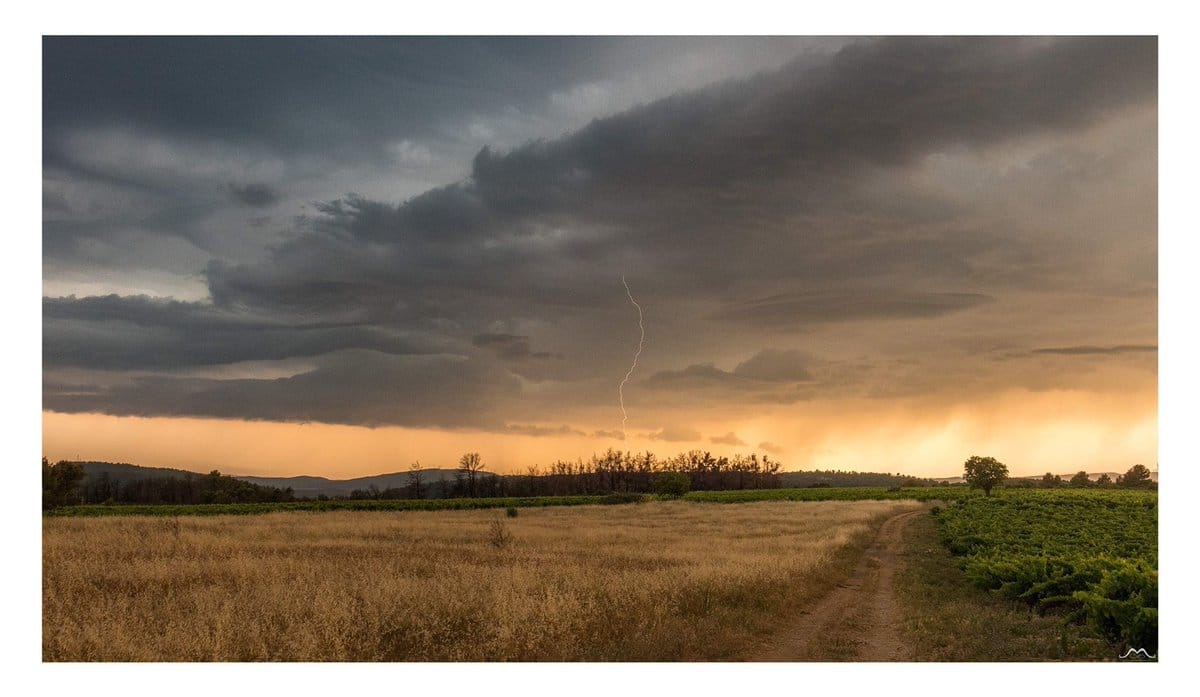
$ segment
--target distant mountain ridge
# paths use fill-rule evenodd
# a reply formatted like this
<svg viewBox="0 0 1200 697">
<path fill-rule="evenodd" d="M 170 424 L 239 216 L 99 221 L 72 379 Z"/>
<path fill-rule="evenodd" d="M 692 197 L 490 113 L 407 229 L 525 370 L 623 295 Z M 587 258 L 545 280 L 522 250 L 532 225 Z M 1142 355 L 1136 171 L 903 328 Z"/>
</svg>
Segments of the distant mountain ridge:
<svg viewBox="0 0 1200 697">
<path fill-rule="evenodd" d="M 141 466 L 128 463 L 116 463 L 97 461 L 75 461 L 83 467 L 85 483 L 106 473 L 114 481 L 123 481 L 156 477 L 178 478 L 188 476 L 199 477 L 208 474 L 172 468 L 150 467 Z"/>
<path fill-rule="evenodd" d="M 238 479 L 260 485 L 281 488 L 292 488 L 294 495 L 303 498 L 313 498 L 321 495 L 330 496 L 348 496 L 355 490 L 367 491 L 373 486 L 378 490 L 399 489 L 408 486 L 410 473 L 405 471 L 340 480 L 317 476 L 267 477 L 233 475 Z M 422 487 L 445 480 L 453 480 L 459 471 L 455 469 L 430 468 L 419 470 Z M 480 472 L 478 476 L 495 476 L 489 472 Z"/>
<path fill-rule="evenodd" d="M 285 489 L 290 487 L 297 498 L 315 498 L 322 495 L 331 497 L 348 496 L 355 490 L 367 491 L 373 486 L 382 491 L 391 488 L 403 488 L 409 484 L 409 472 L 405 471 L 341 480 L 317 476 L 269 477 L 237 475 L 228 475 L 236 479 L 263 486 Z M 84 471 L 84 486 L 106 474 L 112 480 L 119 483 L 152 478 L 206 477 L 207 473 L 172 468 L 147 467 L 125 463 L 115 463 L 95 461 L 80 461 Z M 431 468 L 419 470 L 423 487 L 445 480 L 453 480 L 459 470 L 453 469 Z M 495 476 L 489 472 L 480 472 L 478 476 Z"/>
</svg>

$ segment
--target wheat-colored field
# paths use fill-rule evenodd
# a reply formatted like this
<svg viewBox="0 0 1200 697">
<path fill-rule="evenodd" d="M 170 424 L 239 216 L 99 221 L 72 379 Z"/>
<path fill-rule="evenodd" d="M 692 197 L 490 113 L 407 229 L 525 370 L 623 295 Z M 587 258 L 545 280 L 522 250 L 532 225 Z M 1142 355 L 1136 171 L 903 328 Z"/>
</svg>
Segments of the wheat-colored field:
<svg viewBox="0 0 1200 697">
<path fill-rule="evenodd" d="M 49 661 L 665 660 L 734 658 L 783 618 L 837 580 L 847 547 L 863 543 L 871 528 L 889 516 L 919 505 L 911 502 L 769 502 L 733 505 L 656 502 L 647 504 L 522 510 L 515 519 L 494 511 L 277 513 L 268 515 L 178 518 L 46 518 L 43 523 L 43 658 Z"/>
</svg>

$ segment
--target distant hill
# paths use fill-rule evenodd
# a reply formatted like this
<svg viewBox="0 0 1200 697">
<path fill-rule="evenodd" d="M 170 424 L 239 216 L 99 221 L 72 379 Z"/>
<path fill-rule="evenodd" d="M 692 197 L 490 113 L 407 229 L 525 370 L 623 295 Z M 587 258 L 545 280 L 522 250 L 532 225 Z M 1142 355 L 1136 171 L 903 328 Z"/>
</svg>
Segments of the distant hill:
<svg viewBox="0 0 1200 697">
<path fill-rule="evenodd" d="M 275 502 L 291 499 L 292 495 L 284 489 L 260 486 L 225 474 L 214 475 L 171 468 L 143 467 L 126 463 L 115 463 L 92 461 L 75 462 L 82 470 L 83 476 L 79 483 L 79 493 L 84 503 L 132 504 L 178 504 Z"/>
<path fill-rule="evenodd" d="M 315 476 L 275 477 L 235 476 L 244 481 L 265 486 L 284 488 L 291 487 L 296 497 L 305 498 L 314 498 L 320 495 L 331 496 L 348 496 L 355 490 L 367 490 L 373 486 L 380 490 L 405 488 L 409 482 L 409 472 L 405 471 L 341 480 Z M 419 470 L 423 488 L 444 480 L 453 480 L 459 470 L 430 468 Z M 495 476 L 490 473 L 481 472 L 479 476 Z"/>
<path fill-rule="evenodd" d="M 84 472 L 84 484 L 91 482 L 105 473 L 113 480 L 123 483 L 128 481 L 151 478 L 182 478 L 188 476 L 201 476 L 208 474 L 170 468 L 145 467 L 126 463 L 116 463 L 93 461 L 85 461 L 77 463 L 82 465 Z"/>
<path fill-rule="evenodd" d="M 349 495 L 355 490 L 368 490 L 372 485 L 381 491 L 390 488 L 402 488 L 408 485 L 410 473 L 406 471 L 341 480 L 317 476 L 267 477 L 232 475 L 235 479 L 262 486 L 284 489 L 291 487 L 296 498 L 315 498 L 321 495 L 332 497 Z M 85 477 L 82 485 L 86 487 L 105 473 L 113 481 L 123 484 L 132 481 L 156 478 L 182 479 L 188 477 L 202 477 L 209 473 L 169 468 L 146 467 L 125 463 L 87 461 L 79 463 L 83 466 Z M 458 470 L 431 468 L 420 470 L 422 488 L 437 484 L 442 480 L 453 480 Z M 479 476 L 495 476 L 487 472 L 481 472 Z"/>
</svg>

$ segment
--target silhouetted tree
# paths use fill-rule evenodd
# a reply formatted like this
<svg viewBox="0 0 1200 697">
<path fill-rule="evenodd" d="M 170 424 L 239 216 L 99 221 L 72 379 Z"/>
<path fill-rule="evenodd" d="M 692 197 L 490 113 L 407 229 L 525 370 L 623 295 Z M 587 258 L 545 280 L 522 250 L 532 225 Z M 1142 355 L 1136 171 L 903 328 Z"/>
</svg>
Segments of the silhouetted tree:
<svg viewBox="0 0 1200 697">
<path fill-rule="evenodd" d="M 418 499 L 422 498 L 421 485 L 421 467 L 419 461 L 411 463 L 409 473 L 407 486 L 408 498 L 413 499 Z"/>
<path fill-rule="evenodd" d="M 117 501 L 119 494 L 119 486 L 117 482 L 113 480 L 108 471 L 102 471 L 88 487 L 84 500 L 88 503 L 111 503 Z"/>
<path fill-rule="evenodd" d="M 1096 486 L 1104 487 L 1111 486 L 1113 482 L 1111 478 L 1108 473 L 1102 473 L 1096 481 Z"/>
<path fill-rule="evenodd" d="M 532 496 L 534 495 L 538 495 L 538 484 L 541 477 L 538 465 L 536 464 L 527 468 L 526 477 L 527 494 Z"/>
<path fill-rule="evenodd" d="M 1048 488 L 1055 488 L 1061 486 L 1063 482 L 1061 476 L 1048 472 L 1043 476 L 1042 485 Z"/>
<path fill-rule="evenodd" d="M 470 452 L 463 455 L 459 461 L 459 470 L 466 478 L 466 482 L 469 496 L 473 497 L 477 495 L 477 491 L 476 482 L 478 473 L 483 469 L 483 463 L 480 454 L 476 452 Z"/>
<path fill-rule="evenodd" d="M 1118 477 L 1118 485 L 1123 487 L 1130 488 L 1148 487 L 1153 483 L 1151 477 L 1150 471 L 1143 464 L 1135 464 L 1123 475 Z"/>
<path fill-rule="evenodd" d="M 964 464 L 964 480 L 973 488 L 980 488 L 984 490 L 985 496 L 989 496 L 993 487 L 1003 483 L 1008 475 L 1008 468 L 993 457 L 971 456 Z"/>
<path fill-rule="evenodd" d="M 1069 481 L 1070 486 L 1076 488 L 1083 488 L 1091 485 L 1090 477 L 1086 471 L 1079 471 Z"/>
<path fill-rule="evenodd" d="M 80 504 L 82 500 L 82 490 L 81 484 L 84 477 L 84 470 L 80 463 L 64 461 L 51 465 L 47 459 L 42 457 L 42 476 L 43 490 L 42 509 L 47 510 L 63 506 Z"/>
</svg>

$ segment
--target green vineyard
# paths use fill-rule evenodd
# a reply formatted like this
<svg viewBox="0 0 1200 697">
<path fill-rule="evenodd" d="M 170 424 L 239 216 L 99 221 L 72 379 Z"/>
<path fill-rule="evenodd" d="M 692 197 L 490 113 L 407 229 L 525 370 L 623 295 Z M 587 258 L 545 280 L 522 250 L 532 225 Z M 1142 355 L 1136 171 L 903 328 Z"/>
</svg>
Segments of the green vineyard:
<svg viewBox="0 0 1200 697">
<path fill-rule="evenodd" d="M 684 500 L 696 502 L 727 503 L 745 503 L 759 501 L 826 501 L 895 500 L 950 501 L 972 495 L 966 487 L 953 487 L 815 487 L 803 488 L 694 491 L 683 496 Z"/>
<path fill-rule="evenodd" d="M 1009 490 L 992 497 L 971 496 L 935 511 L 944 544 L 958 556 L 969 580 L 1003 598 L 1026 601 L 1041 611 L 1057 608 L 1066 612 L 1067 619 L 1087 622 L 1104 636 L 1131 648 L 1157 654 L 1158 575 L 1157 540 L 1158 504 L 1156 492 L 1133 491 Z"/>
</svg>

